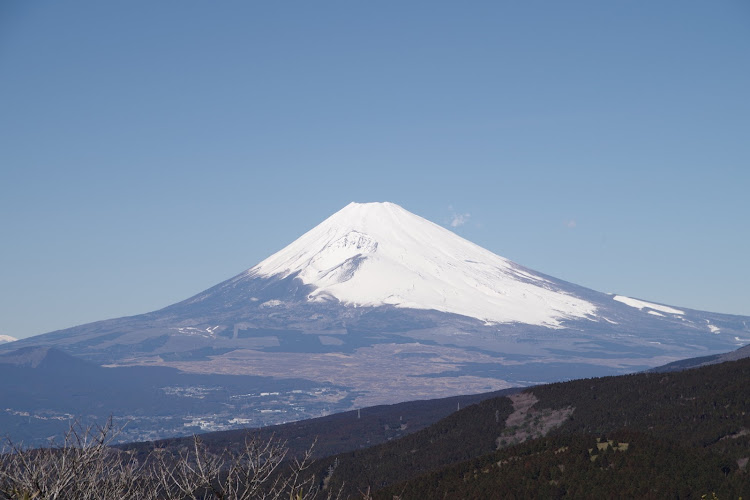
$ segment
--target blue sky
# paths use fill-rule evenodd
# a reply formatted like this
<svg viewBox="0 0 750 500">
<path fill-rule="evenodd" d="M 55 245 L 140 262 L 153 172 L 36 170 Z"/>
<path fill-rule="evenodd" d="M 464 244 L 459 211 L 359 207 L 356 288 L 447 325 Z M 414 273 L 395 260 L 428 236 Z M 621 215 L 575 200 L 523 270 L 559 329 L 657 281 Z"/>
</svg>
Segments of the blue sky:
<svg viewBox="0 0 750 500">
<path fill-rule="evenodd" d="M 0 324 L 0 334 L 23 337 L 96 320 L 151 311 L 187 297 L 251 267 L 351 201 L 392 201 L 461 235 L 527 267 L 592 288 L 685 307 L 750 315 L 750 9 L 747 1 L 660 1 L 317 2 L 177 1 L 7 1 L 0 3 Z"/>
</svg>

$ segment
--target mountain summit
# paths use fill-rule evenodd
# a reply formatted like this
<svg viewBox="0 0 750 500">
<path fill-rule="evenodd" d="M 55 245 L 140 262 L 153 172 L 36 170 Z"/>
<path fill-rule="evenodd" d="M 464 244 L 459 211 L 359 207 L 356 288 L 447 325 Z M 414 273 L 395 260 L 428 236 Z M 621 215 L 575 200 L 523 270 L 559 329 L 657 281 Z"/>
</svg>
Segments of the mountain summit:
<svg viewBox="0 0 750 500">
<path fill-rule="evenodd" d="M 453 232 L 409 212 L 394 203 L 351 203 L 283 249 L 246 272 L 245 278 L 283 278 L 293 276 L 315 289 L 307 298 L 312 301 L 337 300 L 349 305 L 372 306 L 392 305 L 401 308 L 432 310 L 458 314 L 494 323 L 514 323 L 558 327 L 561 319 L 584 318 L 595 315 L 596 305 L 565 292 L 549 280 L 458 236 Z"/>
</svg>

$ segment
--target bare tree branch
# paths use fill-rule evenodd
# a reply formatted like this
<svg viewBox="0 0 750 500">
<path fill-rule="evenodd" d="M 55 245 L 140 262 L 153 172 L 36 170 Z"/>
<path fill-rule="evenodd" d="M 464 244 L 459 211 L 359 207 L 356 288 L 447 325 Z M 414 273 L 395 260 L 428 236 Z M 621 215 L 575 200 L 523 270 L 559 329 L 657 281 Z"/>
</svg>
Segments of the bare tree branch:
<svg viewBox="0 0 750 500">
<path fill-rule="evenodd" d="M 322 489 L 323 478 L 316 479 L 312 471 L 312 447 L 301 457 L 287 460 L 288 450 L 286 443 L 276 439 L 262 440 L 249 434 L 238 451 L 224 450 L 215 454 L 195 435 L 190 446 L 173 453 L 158 449 L 154 450 L 143 463 L 139 463 L 133 454 L 109 447 L 120 431 L 111 418 L 103 425 L 82 426 L 77 423 L 71 425 L 61 444 L 50 443 L 47 448 L 27 449 L 8 440 L 0 452 L 0 500 L 98 500 L 102 499 L 175 500 L 246 500 L 255 499 L 278 500 L 308 500 L 340 497 Z M 334 472 L 330 469 L 327 478 Z"/>
</svg>

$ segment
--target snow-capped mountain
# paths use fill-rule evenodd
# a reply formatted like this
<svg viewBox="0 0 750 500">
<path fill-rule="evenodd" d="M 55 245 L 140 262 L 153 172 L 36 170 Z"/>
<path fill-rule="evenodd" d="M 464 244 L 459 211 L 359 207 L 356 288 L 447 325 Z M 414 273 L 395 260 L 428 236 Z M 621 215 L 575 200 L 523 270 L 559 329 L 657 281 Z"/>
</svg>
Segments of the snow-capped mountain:
<svg viewBox="0 0 750 500">
<path fill-rule="evenodd" d="M 15 338 L 7 335 L 0 335 L 0 344 L 8 343 L 17 341 L 18 339 Z"/>
<path fill-rule="evenodd" d="M 242 279 L 265 278 L 284 278 L 293 275 L 303 283 L 314 288 L 307 298 L 314 302 L 336 300 L 345 304 L 374 307 L 388 305 L 405 308 L 439 311 L 458 314 L 493 323 L 519 323 L 559 328 L 562 319 L 594 317 L 596 305 L 566 292 L 552 282 L 460 237 L 452 232 L 391 203 L 351 203 L 285 248 L 248 270 Z"/>
<path fill-rule="evenodd" d="M 273 377 L 273 381 L 302 380 L 327 387 L 313 408 L 343 408 L 501 389 L 510 386 L 642 370 L 682 359 L 731 351 L 750 342 L 750 318 L 692 310 L 619 295 L 604 294 L 524 268 L 392 203 L 351 203 L 283 249 L 244 272 L 186 300 L 151 313 L 93 323 L 22 340 L 0 347 L 0 352 L 30 346 L 50 346 L 107 366 L 167 366 L 191 373 Z M 283 410 L 279 410 L 278 421 L 290 418 Z"/>
</svg>

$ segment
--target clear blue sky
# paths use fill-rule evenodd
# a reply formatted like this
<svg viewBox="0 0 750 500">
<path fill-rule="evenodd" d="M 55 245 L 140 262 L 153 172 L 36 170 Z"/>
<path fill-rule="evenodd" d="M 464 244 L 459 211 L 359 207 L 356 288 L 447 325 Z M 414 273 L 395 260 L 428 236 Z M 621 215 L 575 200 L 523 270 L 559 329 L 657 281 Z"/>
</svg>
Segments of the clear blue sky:
<svg viewBox="0 0 750 500">
<path fill-rule="evenodd" d="M 409 1 L 285 2 L 219 1 L 5 1 L 0 9 L 0 334 L 24 337 L 91 321 L 151 311 L 185 298 L 249 268 L 351 201 L 391 201 L 438 223 L 491 250 L 533 269 L 605 292 L 614 292 L 684 307 L 750 315 L 750 4 L 746 1 Z"/>
</svg>

